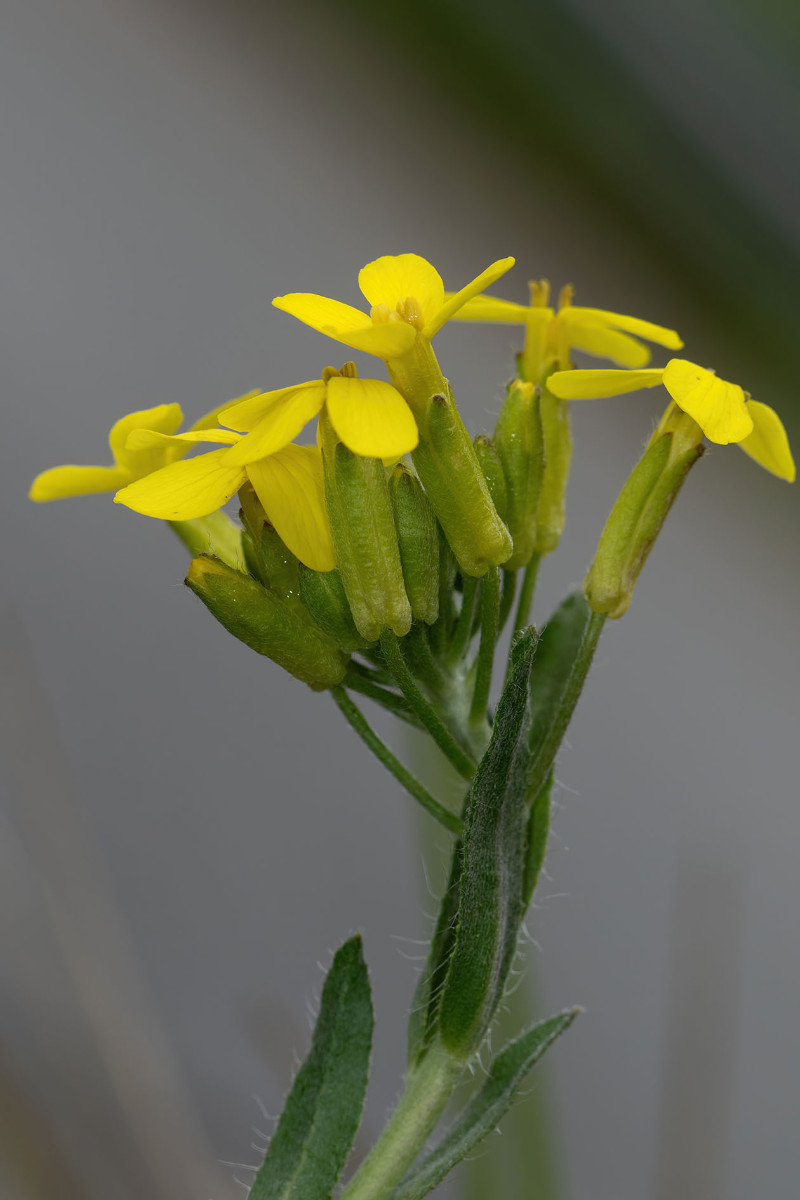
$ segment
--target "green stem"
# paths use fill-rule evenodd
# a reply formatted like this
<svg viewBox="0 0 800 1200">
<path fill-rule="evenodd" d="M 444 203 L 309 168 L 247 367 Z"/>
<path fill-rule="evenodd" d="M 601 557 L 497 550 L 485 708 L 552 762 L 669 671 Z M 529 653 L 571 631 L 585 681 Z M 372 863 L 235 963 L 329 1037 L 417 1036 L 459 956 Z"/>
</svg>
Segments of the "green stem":
<svg viewBox="0 0 800 1200">
<path fill-rule="evenodd" d="M 541 556 L 534 553 L 524 572 L 513 628 L 515 634 L 529 625 L 529 617 L 536 585 Z"/>
<path fill-rule="evenodd" d="M 343 682 L 344 686 L 369 698 L 391 712 L 400 719 L 418 729 L 423 729 L 422 724 L 417 716 L 408 705 L 404 697 L 398 695 L 375 683 L 366 677 L 353 673 L 349 666 Z"/>
<path fill-rule="evenodd" d="M 606 620 L 606 614 L 592 613 L 586 626 L 580 648 L 574 662 L 565 690 L 546 737 L 542 743 L 534 761 L 529 765 L 528 787 L 530 796 L 535 796 L 549 774 L 583 688 Z"/>
<path fill-rule="evenodd" d="M 500 607 L 498 623 L 498 633 L 504 629 L 511 611 L 516 590 L 517 576 L 517 571 L 502 569 L 502 585 Z"/>
<path fill-rule="evenodd" d="M 341 1200 L 386 1200 L 427 1142 L 441 1118 L 464 1066 L 451 1058 L 440 1046 L 434 1045 L 410 1077 L 404 1093 L 374 1147 L 341 1195 Z"/>
<path fill-rule="evenodd" d="M 468 576 L 463 576 L 462 591 L 462 603 L 450 643 L 447 649 L 447 659 L 450 664 L 459 660 L 463 654 L 469 642 L 472 625 L 472 617 L 478 580 Z"/>
<path fill-rule="evenodd" d="M 500 588 L 499 573 L 497 567 L 492 567 L 484 578 L 482 592 L 481 637 L 477 661 L 477 668 L 473 695 L 469 718 L 471 723 L 482 721 L 486 714 L 490 691 L 495 648 L 498 632 L 498 622 L 500 599 Z"/>
<path fill-rule="evenodd" d="M 472 780 L 476 770 L 476 763 L 461 747 L 433 708 L 418 689 L 403 657 L 397 637 L 390 630 L 385 630 L 381 636 L 380 642 L 385 661 L 407 701 L 438 745 L 454 766 L 465 779 Z"/>
<path fill-rule="evenodd" d="M 448 810 L 428 792 L 420 782 L 408 771 L 371 728 L 361 712 L 340 686 L 331 689 L 331 694 L 345 718 L 379 760 L 420 804 L 438 821 L 452 832 L 459 834 L 463 832 L 463 823 L 457 816 Z"/>
</svg>

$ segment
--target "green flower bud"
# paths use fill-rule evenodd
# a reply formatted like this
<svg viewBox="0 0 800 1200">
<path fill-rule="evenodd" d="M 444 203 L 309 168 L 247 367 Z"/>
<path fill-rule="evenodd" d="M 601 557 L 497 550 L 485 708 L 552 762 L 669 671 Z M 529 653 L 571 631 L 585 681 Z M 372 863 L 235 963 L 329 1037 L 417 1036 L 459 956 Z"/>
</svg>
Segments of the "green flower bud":
<svg viewBox="0 0 800 1200">
<path fill-rule="evenodd" d="M 509 532 L 498 514 L 471 441 L 448 389 L 448 395 L 434 394 L 420 426 L 420 442 L 412 457 L 419 476 L 462 571 L 468 575 L 480 578 L 490 567 L 506 562 L 513 548 Z"/>
<path fill-rule="evenodd" d="M 527 565 L 535 552 L 537 529 L 537 512 L 541 493 L 544 461 L 540 390 L 531 383 L 516 379 L 509 385 L 506 398 L 496 426 L 495 441 L 506 481 L 507 493 L 506 519 L 513 542 L 513 552 L 505 563 L 506 569 L 514 570 Z"/>
<path fill-rule="evenodd" d="M 436 519 L 419 479 L 405 466 L 398 464 L 389 475 L 389 488 L 393 509 L 406 592 L 409 600 L 413 619 L 431 625 L 437 620 L 439 609 L 439 549 Z"/>
<path fill-rule="evenodd" d="M 246 566 L 251 575 L 285 600 L 300 605 L 299 586 L 299 562 L 283 542 L 269 521 L 252 487 L 247 485 L 240 490 L 240 518 L 244 527 L 242 542 Z"/>
<path fill-rule="evenodd" d="M 475 452 L 487 483 L 492 500 L 498 513 L 503 521 L 507 522 L 508 498 L 507 487 L 502 465 L 497 447 L 493 439 L 487 435 L 477 435 L 474 441 Z"/>
<path fill-rule="evenodd" d="M 301 598 L 306 609 L 315 623 L 345 651 L 349 653 L 365 649 L 371 644 L 358 634 L 338 568 L 324 573 L 315 571 L 301 564 L 299 573 Z"/>
<path fill-rule="evenodd" d="M 679 414 L 657 430 L 617 499 L 601 536 L 595 558 L 584 582 L 584 590 L 591 609 L 615 619 L 620 617 L 628 610 L 635 584 L 666 517 L 688 472 L 703 452 L 701 429 L 689 416 Z"/>
<path fill-rule="evenodd" d="M 376 640 L 387 626 L 398 636 L 405 636 L 411 627 L 411 610 L 405 588 L 395 525 L 385 468 L 379 459 L 357 456 L 339 441 L 324 409 L 319 419 L 325 475 L 325 495 L 338 567 L 357 630 L 369 643 Z"/>
<path fill-rule="evenodd" d="M 565 499 L 572 454 L 571 422 L 568 402 L 555 397 L 543 385 L 541 395 L 541 417 L 544 442 L 544 469 L 536 522 L 535 552 L 540 556 L 552 552 L 559 543 L 565 522 Z"/>
<path fill-rule="evenodd" d="M 268 657 L 314 690 L 323 690 L 342 683 L 348 659 L 330 638 L 291 605 L 250 577 L 229 567 L 219 559 L 203 556 L 192 560 L 185 583 L 203 602 L 212 614 L 228 631 L 255 651 Z"/>
</svg>

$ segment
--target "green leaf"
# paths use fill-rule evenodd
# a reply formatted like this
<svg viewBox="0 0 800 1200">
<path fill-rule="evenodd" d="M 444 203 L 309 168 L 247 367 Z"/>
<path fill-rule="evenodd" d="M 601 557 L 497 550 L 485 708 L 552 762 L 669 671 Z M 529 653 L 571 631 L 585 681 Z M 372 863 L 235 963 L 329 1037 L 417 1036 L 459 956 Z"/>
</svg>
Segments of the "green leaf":
<svg viewBox="0 0 800 1200">
<path fill-rule="evenodd" d="M 441 903 L 427 964 L 417 984 L 413 998 L 408 1028 L 408 1060 L 410 1068 L 416 1066 L 425 1054 L 434 1037 L 443 987 L 455 942 L 456 926 L 459 902 L 461 873 L 463 864 L 463 846 L 459 843 L 454 849 L 449 880 Z"/>
<path fill-rule="evenodd" d="M 525 839 L 528 753 L 526 723 L 529 681 L 537 640 L 536 632 L 530 628 L 519 637 L 512 653 L 512 670 L 497 709 L 491 742 L 479 766 L 466 802 L 464 843 L 456 933 L 442 995 L 438 1023 L 442 1044 L 452 1055 L 465 1061 L 478 1049 L 500 1001 L 517 945 L 518 931 L 523 914 L 522 901 L 525 864 Z"/>
<path fill-rule="evenodd" d="M 572 1009 L 538 1023 L 507 1046 L 492 1064 L 486 1082 L 471 1100 L 442 1140 L 421 1162 L 410 1171 L 392 1195 L 392 1200 L 420 1200 L 434 1189 L 454 1166 L 473 1150 L 497 1125 L 517 1096 L 524 1076 L 552 1044 L 571 1024 L 579 1010 Z M 536 1163 L 531 1163 L 531 1170 L 536 1171 Z"/>
<path fill-rule="evenodd" d="M 345 943 L 335 956 L 323 988 L 321 1005 L 309 1053 L 297 1074 L 263 1164 L 249 1193 L 251 1200 L 328 1200 L 345 1164 L 359 1125 L 367 1084 L 369 1060 L 374 1021 L 369 980 L 362 953 L 361 937 L 357 936 Z"/>
<path fill-rule="evenodd" d="M 527 832 L 527 850 L 523 882 L 523 909 L 527 910 L 530 903 L 540 875 L 546 852 L 550 826 L 551 795 L 553 783 L 552 771 L 543 786 L 535 798 L 531 808 Z"/>
</svg>

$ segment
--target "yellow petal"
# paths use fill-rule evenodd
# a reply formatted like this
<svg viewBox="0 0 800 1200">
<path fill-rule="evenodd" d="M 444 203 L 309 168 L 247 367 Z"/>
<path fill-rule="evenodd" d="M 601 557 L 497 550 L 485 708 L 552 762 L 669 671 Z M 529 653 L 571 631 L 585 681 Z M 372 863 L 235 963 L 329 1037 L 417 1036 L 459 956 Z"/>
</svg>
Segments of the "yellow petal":
<svg viewBox="0 0 800 1200">
<path fill-rule="evenodd" d="M 426 260 L 413 252 L 394 256 L 384 256 L 367 264 L 359 273 L 359 286 L 370 306 L 385 305 L 390 311 L 394 310 L 408 298 L 412 297 L 419 303 L 419 312 L 424 324 L 432 318 L 444 303 L 444 286 L 438 271 Z"/>
<path fill-rule="evenodd" d="M 243 439 L 228 453 L 228 464 L 244 464 L 268 456 L 290 443 L 310 420 L 318 414 L 325 400 L 325 385 L 319 380 L 312 386 L 304 385 L 298 388 L 285 390 L 265 408 L 261 419 Z M 225 414 L 225 420 L 236 421 L 236 414 Z"/>
<path fill-rule="evenodd" d="M 324 483 L 321 453 L 316 447 L 304 447 L 290 444 L 269 457 L 247 465 L 247 474 L 270 521 L 285 544 L 299 560 L 312 569 L 325 572 L 334 569 L 335 558 L 324 496 Z"/>
<path fill-rule="evenodd" d="M 739 447 L 760 465 L 780 478 L 793 483 L 797 474 L 785 429 L 776 412 L 770 406 L 750 399 L 746 405 L 753 422 L 753 432 L 739 443 Z"/>
<path fill-rule="evenodd" d="M 223 449 L 210 452 L 191 459 L 176 462 L 141 479 L 120 490 L 115 497 L 115 501 L 145 515 L 168 520 L 190 520 L 204 516 L 222 507 L 240 488 L 246 477 L 244 468 L 227 466 L 224 462 L 229 450 Z"/>
<path fill-rule="evenodd" d="M 680 349 L 684 344 L 677 332 L 668 328 L 634 317 L 598 309 L 576 306 L 570 306 L 561 312 L 571 323 L 573 318 L 579 322 L 585 319 L 591 323 L 622 330 L 637 337 L 641 337 L 670 349 Z"/>
<path fill-rule="evenodd" d="M 469 321 L 514 324 L 526 324 L 531 314 L 539 313 L 546 319 L 552 318 L 553 310 L 549 308 L 534 308 L 501 299 L 484 295 L 477 295 L 463 304 L 453 318 L 460 321 Z M 454 297 L 455 293 L 447 293 L 445 298 L 447 303 Z"/>
<path fill-rule="evenodd" d="M 117 467 L 65 465 L 53 468 L 38 475 L 32 483 L 29 494 L 30 499 L 37 502 L 44 502 L 81 495 L 92 494 L 116 490 L 129 482 L 131 477 L 124 469 Z"/>
<path fill-rule="evenodd" d="M 148 449 L 154 447 L 174 448 L 185 454 L 193 443 L 205 442 L 232 445 L 239 440 L 240 435 L 228 429 L 194 429 L 179 434 L 167 434 L 148 429 L 136 429 L 129 434 L 126 445 L 128 451 Z"/>
<path fill-rule="evenodd" d="M 547 379 L 547 388 L 558 398 L 570 400 L 604 398 L 655 386 L 662 382 L 663 369 L 627 370 L 595 369 L 591 370 L 575 370 L 554 372 Z"/>
<path fill-rule="evenodd" d="M 352 307 L 333 300 L 311 294 L 296 293 L 275 298 L 272 303 L 276 307 L 291 314 L 318 331 L 344 344 L 385 359 L 400 356 L 412 346 L 417 332 L 404 321 L 390 321 L 379 324 L 372 323 L 367 315 Z"/>
<path fill-rule="evenodd" d="M 569 322 L 568 327 L 568 337 L 570 345 L 576 349 L 596 356 L 608 358 L 624 367 L 633 368 L 644 368 L 651 359 L 650 349 L 627 334 L 587 322 Z"/>
<path fill-rule="evenodd" d="M 156 458 L 150 466 L 150 455 L 141 456 L 135 453 L 129 453 L 126 449 L 127 438 L 134 429 L 142 428 L 155 430 L 172 435 L 180 426 L 184 416 L 179 404 L 166 404 L 128 414 L 115 423 L 109 434 L 109 443 L 116 463 L 137 477 L 164 465 L 163 459 Z"/>
<path fill-rule="evenodd" d="M 206 429 L 214 427 L 221 423 L 218 418 L 222 412 L 253 397 L 257 396 L 261 393 L 257 389 L 249 392 L 244 395 L 233 400 L 227 401 L 208 412 L 194 423 L 191 427 L 192 431 Z"/>
<path fill-rule="evenodd" d="M 248 396 L 229 403 L 220 410 L 221 424 L 241 432 L 250 432 L 283 398 L 289 398 L 302 391 L 315 389 L 321 393 L 320 405 L 324 400 L 324 386 L 321 380 L 317 379 L 267 392 L 253 392 Z"/>
<path fill-rule="evenodd" d="M 664 370 L 663 381 L 669 393 L 681 409 L 694 419 L 709 439 L 718 444 L 740 442 L 753 431 L 753 419 L 748 413 L 744 392 L 739 386 L 720 379 L 712 372 L 686 360 L 672 358 Z"/>
<path fill-rule="evenodd" d="M 367 457 L 390 458 L 409 452 L 417 446 L 419 438 L 415 419 L 406 401 L 395 388 L 383 381 L 338 376 L 330 379 L 327 386 L 327 411 L 335 430 L 342 442 L 356 454 Z"/>
<path fill-rule="evenodd" d="M 509 270 L 514 265 L 515 260 L 512 256 L 495 262 L 459 291 L 449 297 L 439 310 L 426 325 L 423 332 L 426 337 L 430 338 L 470 300 L 483 291 Z"/>
</svg>

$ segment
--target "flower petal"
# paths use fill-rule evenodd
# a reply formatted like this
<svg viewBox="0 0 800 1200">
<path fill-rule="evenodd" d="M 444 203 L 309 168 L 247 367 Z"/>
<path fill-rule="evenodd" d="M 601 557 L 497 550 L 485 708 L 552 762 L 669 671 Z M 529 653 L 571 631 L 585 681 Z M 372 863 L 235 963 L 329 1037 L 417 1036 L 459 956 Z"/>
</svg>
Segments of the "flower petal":
<svg viewBox="0 0 800 1200">
<path fill-rule="evenodd" d="M 664 370 L 660 369 L 626 370 L 598 369 L 561 371 L 555 372 L 547 378 L 547 389 L 557 397 L 569 400 L 605 398 L 656 386 L 662 382 Z"/>
<path fill-rule="evenodd" d="M 229 429 L 200 429 L 196 428 L 179 434 L 168 434 L 148 429 L 136 429 L 129 434 L 126 445 L 128 451 L 149 449 L 157 446 L 174 448 L 185 454 L 192 444 L 201 442 L 220 443 L 232 446 L 241 436 Z"/>
<path fill-rule="evenodd" d="M 402 355 L 414 342 L 416 331 L 404 321 L 391 321 L 377 324 L 372 322 L 367 315 L 352 307 L 333 300 L 311 294 L 297 293 L 275 298 L 272 302 L 274 306 L 295 316 L 318 331 L 348 346 L 386 359 Z"/>
<path fill-rule="evenodd" d="M 115 491 L 129 482 L 131 477 L 128 472 L 119 467 L 66 465 L 53 468 L 41 473 L 34 479 L 29 492 L 29 499 L 38 502 L 44 502 L 81 495 L 94 494 L 109 491 Z"/>
<path fill-rule="evenodd" d="M 482 292 L 510 269 L 516 261 L 513 257 L 507 257 L 492 264 L 477 277 L 456 293 L 450 296 L 428 322 L 423 331 L 424 335 L 430 338 L 471 299 Z"/>
<path fill-rule="evenodd" d="M 227 401 L 206 413 L 191 426 L 192 431 L 207 429 L 214 427 L 221 423 L 219 419 L 220 414 L 231 407 L 237 405 L 261 394 L 257 388 L 240 397 Z"/>
<path fill-rule="evenodd" d="M 750 399 L 747 403 L 747 409 L 753 421 L 753 432 L 738 443 L 740 448 L 760 465 L 780 478 L 793 483 L 797 474 L 785 429 L 776 412 L 770 406 Z"/>
<path fill-rule="evenodd" d="M 444 303 L 444 285 L 439 273 L 426 259 L 412 253 L 381 257 L 367 264 L 359 273 L 359 287 L 371 306 L 384 305 L 391 311 L 411 296 L 418 301 L 423 325 L 434 316 Z"/>
<path fill-rule="evenodd" d="M 740 442 L 753 431 L 753 418 L 748 414 L 745 395 L 741 387 L 718 378 L 714 373 L 686 360 L 672 358 L 664 370 L 663 381 L 668 391 L 680 408 L 695 420 L 709 439 L 718 444 Z"/>
<path fill-rule="evenodd" d="M 222 507 L 240 488 L 246 477 L 245 468 L 228 466 L 225 462 L 228 450 L 222 449 L 171 464 L 121 489 L 115 497 L 115 503 L 120 503 L 142 514 L 166 520 L 190 520 L 204 516 Z"/>
<path fill-rule="evenodd" d="M 336 564 L 324 495 L 324 483 L 321 453 L 316 447 L 304 447 L 290 444 L 267 458 L 248 464 L 247 474 L 270 521 L 285 544 L 298 559 L 313 570 L 331 571 Z"/>
<path fill-rule="evenodd" d="M 587 322 L 570 322 L 567 326 L 569 343 L 573 348 L 596 356 L 608 358 L 623 367 L 634 368 L 644 368 L 650 360 L 651 353 L 648 347 L 628 335 L 600 325 Z"/>
<path fill-rule="evenodd" d="M 150 409 L 133 412 L 123 417 L 115 423 L 109 434 L 109 442 L 115 462 L 122 468 L 130 471 L 134 476 L 138 476 L 163 465 L 163 459 L 150 467 L 148 457 L 142 458 L 136 453 L 130 454 L 126 448 L 128 436 L 134 429 L 142 428 L 156 430 L 171 435 L 180 427 L 183 417 L 181 406 L 175 403 L 156 406 Z"/>
<path fill-rule="evenodd" d="M 310 420 L 318 414 L 325 400 L 326 388 L 318 379 L 313 387 L 305 385 L 298 388 L 284 390 L 266 407 L 261 418 L 247 435 L 229 452 L 228 463 L 242 465 L 268 456 L 290 443 Z M 233 416 L 226 414 L 225 419 L 236 422 L 235 412 Z"/>
<path fill-rule="evenodd" d="M 320 378 L 313 380 L 267 392 L 254 392 L 239 400 L 230 402 L 220 410 L 220 416 L 226 418 L 219 423 L 241 432 L 251 432 L 266 414 L 284 398 L 291 397 L 304 390 L 322 389 L 321 404 L 324 399 L 324 386 Z"/>
<path fill-rule="evenodd" d="M 343 443 L 356 454 L 367 457 L 390 458 L 409 452 L 417 446 L 419 437 L 415 419 L 407 403 L 400 393 L 388 383 L 377 380 L 334 376 L 327 383 L 327 411 L 336 432 Z"/>
<path fill-rule="evenodd" d="M 591 323 L 622 330 L 635 336 L 640 337 L 671 349 L 681 349 L 684 343 L 676 331 L 638 318 L 603 310 L 578 306 L 569 306 L 560 313 L 569 320 L 574 316 L 577 321 L 582 322 L 584 318 Z"/>
<path fill-rule="evenodd" d="M 460 307 L 454 319 L 462 321 L 473 321 L 512 324 L 526 324 L 531 315 L 540 311 L 543 317 L 552 318 L 553 310 L 549 308 L 534 309 L 528 306 L 485 295 L 478 295 L 473 297 Z M 456 294 L 447 292 L 445 299 L 448 303 Z"/>
</svg>

